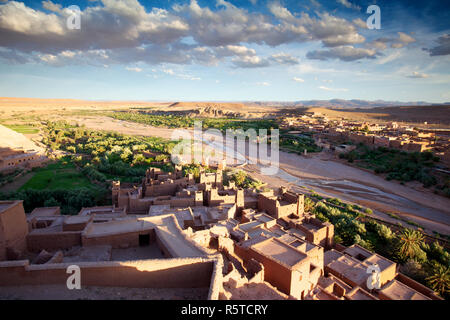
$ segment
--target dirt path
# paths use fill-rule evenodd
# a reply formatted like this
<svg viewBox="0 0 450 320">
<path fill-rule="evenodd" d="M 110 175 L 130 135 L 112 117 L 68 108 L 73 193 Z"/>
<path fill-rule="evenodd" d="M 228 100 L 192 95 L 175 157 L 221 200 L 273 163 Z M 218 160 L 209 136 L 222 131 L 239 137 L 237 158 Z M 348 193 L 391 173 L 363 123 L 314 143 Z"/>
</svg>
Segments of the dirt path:
<svg viewBox="0 0 450 320">
<path fill-rule="evenodd" d="M 34 172 L 30 172 L 16 179 L 12 182 L 4 185 L 5 186 L 0 187 L 0 192 L 5 193 L 17 191 L 20 188 L 33 177 L 35 173 Z"/>
</svg>

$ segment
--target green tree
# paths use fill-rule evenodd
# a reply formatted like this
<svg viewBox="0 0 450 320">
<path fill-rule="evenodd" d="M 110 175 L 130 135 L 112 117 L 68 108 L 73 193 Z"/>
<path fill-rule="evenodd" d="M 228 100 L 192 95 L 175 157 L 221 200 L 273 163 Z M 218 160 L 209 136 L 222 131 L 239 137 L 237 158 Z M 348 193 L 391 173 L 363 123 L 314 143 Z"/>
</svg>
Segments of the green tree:
<svg viewBox="0 0 450 320">
<path fill-rule="evenodd" d="M 48 199 L 44 202 L 44 207 L 59 207 L 62 205 L 59 202 L 52 197 Z"/>
<path fill-rule="evenodd" d="M 437 292 L 442 296 L 446 295 L 445 294 L 450 292 L 449 287 L 450 289 L 450 271 L 449 273 L 450 268 L 442 265 L 435 269 L 434 274 L 426 278 L 427 281 L 429 285 L 433 290 Z"/>
<path fill-rule="evenodd" d="M 233 179 L 235 182 L 237 186 L 241 186 L 245 183 L 246 177 L 247 177 L 245 172 L 243 171 L 239 171 L 234 174 L 233 175 Z"/>
<path fill-rule="evenodd" d="M 410 229 L 406 229 L 399 235 L 399 246 L 400 254 L 402 258 L 415 258 L 421 251 L 421 244 L 423 240 L 423 236 L 420 232 Z"/>
</svg>

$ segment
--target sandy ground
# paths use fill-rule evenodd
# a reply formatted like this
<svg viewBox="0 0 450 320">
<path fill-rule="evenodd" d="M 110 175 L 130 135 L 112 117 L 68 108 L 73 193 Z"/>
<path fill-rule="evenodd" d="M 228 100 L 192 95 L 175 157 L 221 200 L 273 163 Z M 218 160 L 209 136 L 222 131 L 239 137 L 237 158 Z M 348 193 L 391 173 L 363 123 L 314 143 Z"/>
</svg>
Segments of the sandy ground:
<svg viewBox="0 0 450 320">
<path fill-rule="evenodd" d="M 345 200 L 361 204 L 369 204 L 377 210 L 393 213 L 407 217 L 429 229 L 450 235 L 450 199 L 436 195 L 431 192 L 420 192 L 407 186 L 402 186 L 398 182 L 388 181 L 381 177 L 363 170 L 333 160 L 331 156 L 324 152 L 317 155 L 300 156 L 295 154 L 280 152 L 280 168 L 287 174 L 280 174 L 276 176 L 263 176 L 254 170 L 253 175 L 257 178 L 272 185 L 296 185 L 300 184 L 321 193 L 341 198 Z M 72 117 L 67 119 L 82 124 L 88 128 L 99 130 L 109 130 L 127 134 L 149 136 L 155 136 L 170 139 L 174 129 L 152 127 L 140 124 L 117 120 L 106 117 Z"/>
<path fill-rule="evenodd" d="M 14 287 L 0 286 L 0 300 L 204 300 L 208 297 L 209 288 L 136 288 L 114 287 L 83 287 L 79 290 L 70 290 L 64 285 L 41 285 L 37 286 L 16 286 Z"/>
</svg>

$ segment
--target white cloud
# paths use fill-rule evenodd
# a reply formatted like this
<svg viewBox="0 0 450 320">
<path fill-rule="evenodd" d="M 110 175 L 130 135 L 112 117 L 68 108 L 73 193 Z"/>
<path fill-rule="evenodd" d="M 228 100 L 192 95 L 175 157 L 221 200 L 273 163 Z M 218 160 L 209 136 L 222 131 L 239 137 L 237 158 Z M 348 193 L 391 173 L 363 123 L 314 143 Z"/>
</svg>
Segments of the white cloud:
<svg viewBox="0 0 450 320">
<path fill-rule="evenodd" d="M 339 92 L 347 92 L 348 90 L 349 89 L 343 88 L 331 88 L 323 86 L 319 86 L 318 88 L 326 91 Z"/>
<path fill-rule="evenodd" d="M 108 0 L 92 1 L 81 13 L 81 30 L 67 30 L 66 20 L 70 13 L 60 5 L 48 0 L 41 3 L 50 13 L 33 9 L 21 2 L 10 1 L 0 5 L 0 46 L 23 54 L 32 56 L 37 54 L 58 56 L 61 63 L 98 63 L 82 60 L 93 58 L 93 50 L 102 50 L 108 58 L 104 63 L 111 64 L 118 63 L 129 64 L 143 62 L 149 64 L 188 64 L 197 63 L 207 65 L 215 65 L 229 57 L 233 57 L 231 62 L 237 67 L 262 67 L 276 64 L 289 65 L 299 64 L 297 58 L 281 53 L 264 58 L 258 57 L 255 50 L 241 44 L 269 45 L 273 47 L 285 44 L 319 41 L 326 47 L 338 47 L 363 43 L 366 39 L 356 31 L 361 22 L 357 19 L 352 22 L 328 13 L 318 13 L 313 17 L 306 13 L 294 14 L 278 2 L 270 2 L 268 6 L 270 14 L 251 12 L 243 8 L 239 8 L 224 0 L 217 1 L 217 10 L 201 7 L 196 0 L 184 5 L 175 5 L 169 9 L 154 8 L 149 11 L 138 0 Z M 59 56 L 64 51 L 77 53 L 75 59 Z M 17 59 L 18 54 L 2 54 L 3 57 L 23 61 L 31 59 Z M 193 39 L 193 43 L 187 44 L 181 41 L 187 38 Z"/>
<path fill-rule="evenodd" d="M 304 79 L 296 77 L 295 78 L 294 76 L 293 81 L 301 83 L 304 83 L 306 81 Z"/>
<path fill-rule="evenodd" d="M 161 71 L 169 75 L 173 75 L 176 73 L 171 69 L 164 69 Z"/>
<path fill-rule="evenodd" d="M 53 12 L 61 12 L 62 6 L 61 4 L 56 4 L 51 1 L 42 1 L 42 7 L 46 9 Z"/>
<path fill-rule="evenodd" d="M 424 79 L 425 78 L 429 78 L 429 75 L 427 74 L 414 71 L 411 75 L 407 76 L 409 78 L 420 78 Z"/>
<path fill-rule="evenodd" d="M 352 21 L 354 24 L 360 28 L 365 29 L 367 29 L 367 22 L 362 20 L 363 19 L 357 18 Z"/>
<path fill-rule="evenodd" d="M 406 44 L 411 43 L 417 41 L 414 38 L 402 32 L 398 32 L 399 37 L 399 41 L 401 41 L 401 42 Z"/>
<path fill-rule="evenodd" d="M 126 70 L 139 73 L 143 71 L 144 70 L 138 67 L 126 67 Z"/>
<path fill-rule="evenodd" d="M 397 59 L 402 56 L 402 52 L 397 50 L 386 56 L 382 58 L 378 59 L 376 63 L 380 65 L 388 63 Z"/>
<path fill-rule="evenodd" d="M 253 68 L 268 67 L 271 63 L 267 60 L 257 56 L 245 56 L 243 57 L 237 57 L 232 59 L 233 64 L 238 67 L 245 68 Z"/>
<path fill-rule="evenodd" d="M 375 50 L 369 49 L 360 48 L 356 48 L 352 46 L 339 46 L 341 47 L 332 48 L 329 50 L 321 50 L 311 51 L 307 53 L 307 58 L 312 59 L 322 60 L 337 59 L 348 62 L 357 60 L 365 58 L 375 58 L 377 52 Z"/>
<path fill-rule="evenodd" d="M 271 56 L 269 59 L 270 60 L 278 64 L 287 65 L 294 65 L 299 64 L 299 60 L 295 57 L 292 56 L 288 54 L 283 53 L 279 53 Z"/>
<path fill-rule="evenodd" d="M 360 7 L 359 6 L 352 3 L 347 0 L 337 0 L 337 3 L 339 3 L 346 7 L 347 8 L 351 8 L 356 10 L 360 10 L 362 8 Z"/>
</svg>

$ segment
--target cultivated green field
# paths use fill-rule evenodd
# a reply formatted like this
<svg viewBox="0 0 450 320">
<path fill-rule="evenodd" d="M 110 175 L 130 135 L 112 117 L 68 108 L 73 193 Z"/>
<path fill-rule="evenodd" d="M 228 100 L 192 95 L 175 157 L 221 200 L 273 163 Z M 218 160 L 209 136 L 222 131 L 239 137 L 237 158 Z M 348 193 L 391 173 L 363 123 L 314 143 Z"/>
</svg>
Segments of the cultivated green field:
<svg viewBox="0 0 450 320">
<path fill-rule="evenodd" d="M 26 134 L 35 134 L 39 132 L 39 131 L 40 130 L 35 127 L 28 125 L 4 125 L 7 127 L 19 133 Z"/>
<path fill-rule="evenodd" d="M 56 190 L 60 189 L 69 190 L 73 190 L 81 188 L 92 188 L 92 183 L 84 175 L 77 171 L 74 164 L 61 160 L 60 162 L 48 165 L 47 167 L 36 169 L 35 175 L 18 190 L 34 189 L 37 190 Z"/>
</svg>

